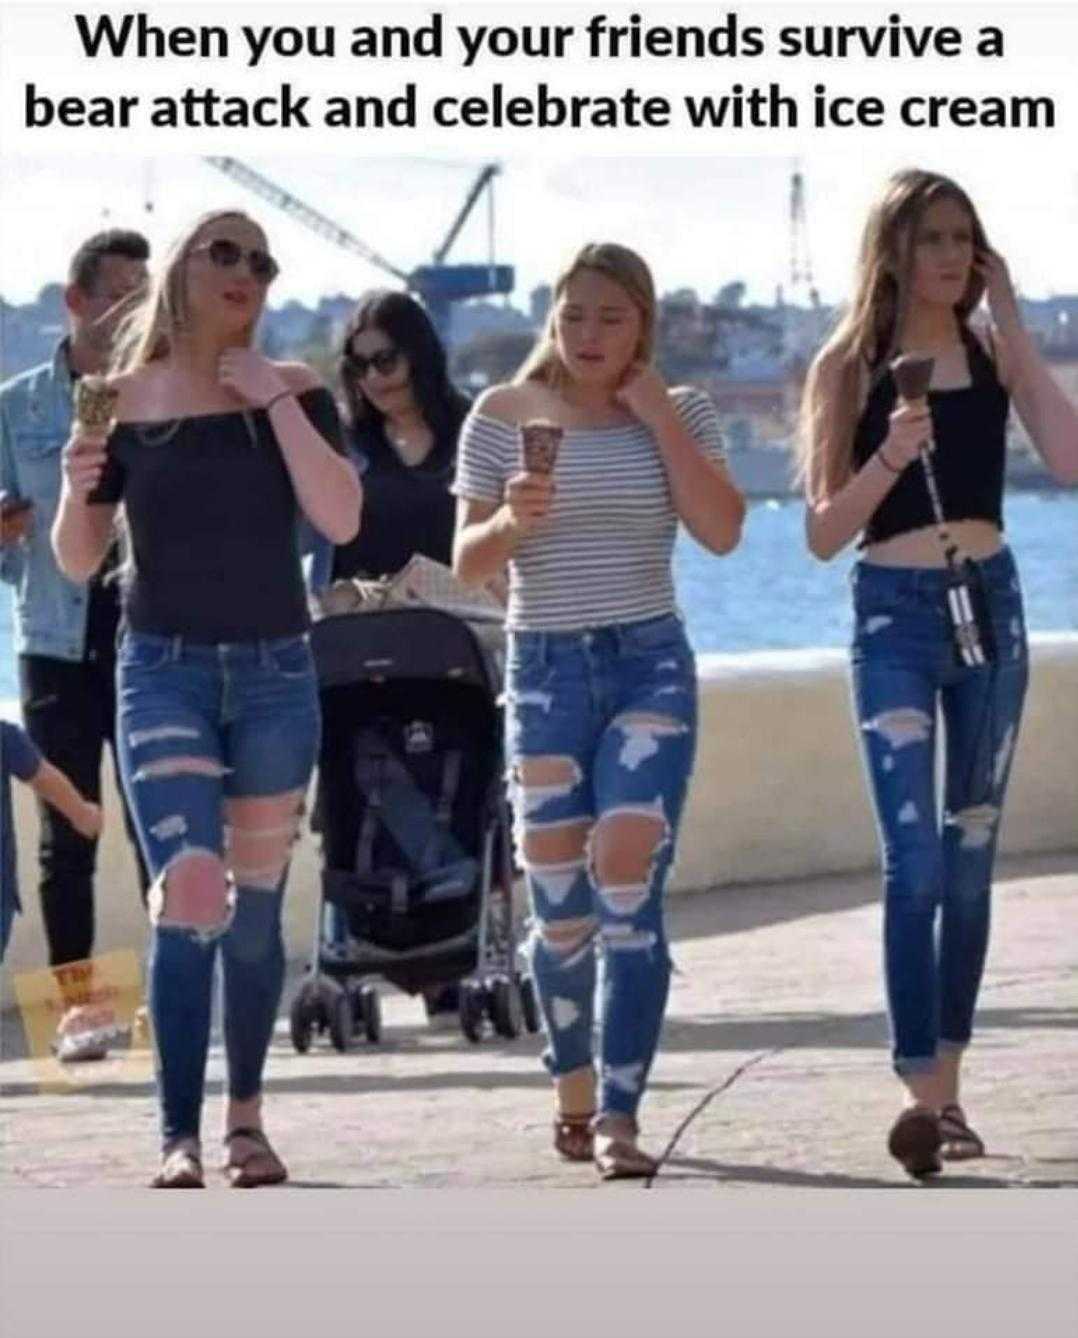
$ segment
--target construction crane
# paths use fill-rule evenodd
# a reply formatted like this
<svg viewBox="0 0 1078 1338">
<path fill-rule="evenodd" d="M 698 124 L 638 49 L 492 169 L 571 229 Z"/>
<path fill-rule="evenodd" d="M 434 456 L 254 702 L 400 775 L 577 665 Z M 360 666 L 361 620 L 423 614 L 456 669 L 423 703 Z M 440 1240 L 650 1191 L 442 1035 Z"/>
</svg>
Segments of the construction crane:
<svg viewBox="0 0 1078 1338">
<path fill-rule="evenodd" d="M 791 292 L 795 295 L 803 284 L 807 289 L 810 304 L 814 309 L 820 306 L 819 294 L 814 284 L 811 256 L 809 249 L 807 216 L 805 206 L 804 179 L 799 166 L 795 164 L 791 177 L 790 200 L 790 274 Z"/>
<path fill-rule="evenodd" d="M 493 212 L 492 181 L 500 170 L 496 164 L 486 164 L 479 173 L 442 243 L 434 252 L 431 263 L 407 271 L 392 263 L 345 228 L 239 160 L 225 157 L 207 157 L 205 161 L 277 207 L 320 236 L 398 279 L 422 300 L 442 340 L 448 340 L 453 303 L 474 298 L 511 293 L 515 280 L 513 266 L 495 264 L 493 258 Z M 445 260 L 484 189 L 488 192 L 489 224 L 491 258 L 488 264 L 446 264 Z"/>
</svg>

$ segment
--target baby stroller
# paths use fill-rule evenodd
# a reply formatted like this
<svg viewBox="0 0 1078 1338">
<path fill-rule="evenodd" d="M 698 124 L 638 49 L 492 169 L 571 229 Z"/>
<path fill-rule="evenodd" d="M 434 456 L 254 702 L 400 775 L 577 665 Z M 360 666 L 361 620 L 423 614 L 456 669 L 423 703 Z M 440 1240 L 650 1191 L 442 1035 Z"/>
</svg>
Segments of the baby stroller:
<svg viewBox="0 0 1078 1338">
<path fill-rule="evenodd" d="M 390 608 L 328 616 L 316 623 L 311 634 L 324 718 L 314 825 L 321 833 L 323 865 L 312 961 L 289 1014 L 294 1049 L 306 1052 L 315 1033 L 327 1033 L 334 1047 L 343 1053 L 361 1031 L 371 1043 L 382 1035 L 377 976 L 410 993 L 459 981 L 459 1023 L 466 1038 L 478 1043 L 489 1028 L 506 1039 L 539 1028 L 533 983 L 518 970 L 519 916 L 513 904 L 510 818 L 502 780 L 502 724 L 498 701 L 504 658 L 504 632 L 499 622 L 472 622 L 431 607 Z"/>
</svg>

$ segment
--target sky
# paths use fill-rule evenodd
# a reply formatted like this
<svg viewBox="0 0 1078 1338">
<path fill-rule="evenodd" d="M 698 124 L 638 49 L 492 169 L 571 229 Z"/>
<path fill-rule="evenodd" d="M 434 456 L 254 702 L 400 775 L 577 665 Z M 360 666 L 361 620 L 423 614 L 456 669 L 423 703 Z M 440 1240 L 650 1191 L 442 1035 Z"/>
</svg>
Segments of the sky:
<svg viewBox="0 0 1078 1338">
<path fill-rule="evenodd" d="M 780 283 L 790 295 L 789 195 L 793 158 L 710 158 L 506 159 L 496 183 L 493 216 L 494 259 L 517 266 L 514 304 L 525 310 L 530 289 L 553 278 L 565 256 L 583 241 L 609 239 L 632 245 L 650 261 L 660 292 L 693 286 L 706 298 L 734 278 L 746 282 L 750 301 L 771 302 Z M 283 269 L 270 296 L 271 307 L 294 298 L 313 305 L 321 294 L 349 293 L 394 280 L 316 236 L 197 157 L 137 159 L 87 157 L 0 158 L 0 295 L 13 304 L 32 299 L 44 283 L 61 278 L 78 241 L 102 226 L 134 226 L 145 232 L 158 253 L 195 216 L 208 208 L 239 203 L 263 223 Z M 430 260 L 482 163 L 475 159 L 248 158 L 250 165 L 342 225 L 403 270 Z M 1033 299 L 1078 290 L 1078 171 L 1053 169 L 1042 158 L 984 156 L 975 160 L 921 162 L 960 179 L 979 208 L 991 241 L 1006 257 L 1022 294 Z M 909 163 L 879 159 L 870 165 L 823 153 L 797 159 L 804 176 L 809 248 L 817 285 L 825 302 L 840 301 L 849 288 L 860 229 L 870 203 L 889 171 Z M 490 260 L 490 212 L 481 199 L 448 259 L 484 262 Z"/>
</svg>

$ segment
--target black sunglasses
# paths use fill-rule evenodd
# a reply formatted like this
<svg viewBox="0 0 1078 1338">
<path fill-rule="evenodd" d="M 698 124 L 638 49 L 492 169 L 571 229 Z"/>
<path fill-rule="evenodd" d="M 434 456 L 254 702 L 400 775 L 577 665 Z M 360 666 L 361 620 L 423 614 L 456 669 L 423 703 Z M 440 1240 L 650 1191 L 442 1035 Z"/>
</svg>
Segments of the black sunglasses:
<svg viewBox="0 0 1078 1338">
<path fill-rule="evenodd" d="M 216 267 L 224 269 L 235 268 L 245 256 L 251 276 L 263 284 L 270 284 L 280 271 L 278 264 L 270 253 L 260 248 L 252 248 L 246 251 L 235 241 L 225 238 L 219 238 L 191 250 L 192 255 L 205 252 Z"/>
<path fill-rule="evenodd" d="M 380 375 L 387 375 L 393 372 L 398 364 L 401 355 L 399 349 L 395 348 L 382 349 L 368 356 L 357 354 L 350 347 L 345 354 L 349 364 L 354 371 L 358 379 L 363 380 L 373 367 Z"/>
</svg>

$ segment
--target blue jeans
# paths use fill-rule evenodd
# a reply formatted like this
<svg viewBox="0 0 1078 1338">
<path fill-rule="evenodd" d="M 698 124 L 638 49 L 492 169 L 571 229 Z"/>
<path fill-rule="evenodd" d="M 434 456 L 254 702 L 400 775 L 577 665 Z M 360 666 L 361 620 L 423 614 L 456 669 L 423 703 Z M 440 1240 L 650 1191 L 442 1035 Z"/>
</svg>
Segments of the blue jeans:
<svg viewBox="0 0 1078 1338">
<path fill-rule="evenodd" d="M 517 847 L 526 874 L 535 927 L 530 943 L 530 959 L 547 1040 L 544 1063 L 555 1076 L 592 1064 L 597 948 L 603 959 L 600 1029 L 600 1111 L 635 1115 L 656 1050 L 668 992 L 671 965 L 663 918 L 663 893 L 695 751 L 697 710 L 694 660 L 679 618 L 669 615 L 641 622 L 606 626 L 579 633 L 518 632 L 510 635 L 507 672 L 507 745 Z"/>
<path fill-rule="evenodd" d="M 194 853 L 226 862 L 226 800 L 277 795 L 306 788 L 317 752 L 320 718 L 316 679 L 307 637 L 209 646 L 161 636 L 128 632 L 121 643 L 117 669 L 118 712 L 117 733 L 122 777 L 154 888 L 150 900 L 154 928 L 149 969 L 149 1002 L 156 1036 L 163 1139 L 166 1147 L 179 1137 L 198 1136 L 209 1039 L 213 974 L 218 943 L 223 964 L 224 1028 L 230 1098 L 243 1101 L 257 1095 L 283 983 L 284 955 L 281 931 L 281 904 L 288 867 L 236 870 L 228 914 L 210 929 L 178 922 L 168 915 L 167 871 Z"/>
<path fill-rule="evenodd" d="M 944 573 L 938 569 L 893 568 L 862 562 L 853 572 L 856 623 L 853 645 L 853 689 L 864 757 L 882 848 L 884 880 L 884 962 L 895 1071 L 901 1075 L 932 1071 L 939 1050 L 968 1044 L 989 936 L 991 878 L 1000 819 L 1028 678 L 1028 658 L 1020 586 L 1012 555 L 1007 549 L 979 563 L 999 650 L 995 665 L 959 668 L 954 661 L 944 600 Z M 936 816 L 935 755 L 937 707 L 942 715 L 945 747 L 942 825 Z"/>
</svg>

